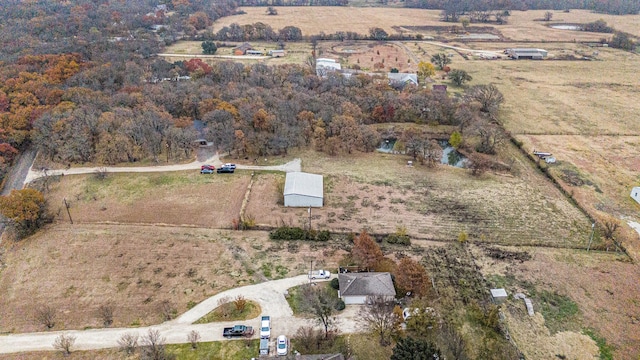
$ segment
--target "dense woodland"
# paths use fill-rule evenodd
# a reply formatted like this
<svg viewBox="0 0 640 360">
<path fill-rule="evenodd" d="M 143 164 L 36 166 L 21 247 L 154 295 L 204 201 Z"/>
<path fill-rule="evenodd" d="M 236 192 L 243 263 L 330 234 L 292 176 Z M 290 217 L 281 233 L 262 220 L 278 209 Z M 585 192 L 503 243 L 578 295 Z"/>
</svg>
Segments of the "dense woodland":
<svg viewBox="0 0 640 360">
<path fill-rule="evenodd" d="M 54 5 L 44 2 L 16 3 L 3 16 L 9 17 L 3 26 L 3 46 L 9 50 L 0 66 L 0 154 L 3 174 L 20 149 L 32 144 L 52 161 L 69 164 L 87 162 L 109 164 L 163 158 L 190 157 L 194 140 L 202 136 L 212 141 L 221 150 L 247 156 L 286 153 L 291 147 L 310 146 L 332 154 L 374 150 L 381 138 L 368 124 L 384 122 L 409 122 L 458 125 L 462 130 L 483 112 L 472 90 L 467 96 L 453 99 L 444 95 L 414 88 L 401 91 L 390 87 L 385 80 L 362 75 L 347 79 L 335 74 L 319 79 L 311 67 L 250 65 L 228 62 L 209 65 L 197 59 L 171 64 L 151 55 L 163 46 L 161 38 L 149 30 L 149 16 L 160 22 L 202 27 L 217 16 L 235 12 L 231 3 L 175 2 L 170 10 L 175 11 L 170 20 L 163 20 L 153 3 L 139 2 L 124 8 L 120 2 L 91 3 L 82 1 Z M 413 144 L 412 154 L 418 157 L 418 149 L 429 141 L 423 134 L 384 134 L 388 137 L 403 138 L 403 144 Z M 191 81 L 160 81 L 160 79 L 176 79 L 181 75 L 190 75 Z M 205 125 L 203 133 L 196 132 L 194 121 Z M 21 41 L 11 36 L 20 31 L 26 32 Z"/>
</svg>

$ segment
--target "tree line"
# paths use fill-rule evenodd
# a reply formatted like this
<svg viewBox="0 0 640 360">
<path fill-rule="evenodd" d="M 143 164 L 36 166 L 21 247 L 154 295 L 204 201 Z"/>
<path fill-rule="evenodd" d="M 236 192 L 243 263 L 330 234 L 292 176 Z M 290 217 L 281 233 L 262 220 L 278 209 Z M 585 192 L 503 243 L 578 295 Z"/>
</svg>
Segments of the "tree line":
<svg viewBox="0 0 640 360">
<path fill-rule="evenodd" d="M 444 10 L 444 14 L 453 15 L 452 19 L 447 21 L 457 21 L 457 15 L 478 11 L 503 10 L 518 10 L 522 11 L 531 10 L 545 10 L 549 9 L 554 10 L 581 9 L 591 10 L 597 12 L 617 15 L 632 14 L 637 14 L 640 10 L 640 2 L 636 1 L 604 0 L 494 0 L 406 0 L 405 7 Z"/>
</svg>

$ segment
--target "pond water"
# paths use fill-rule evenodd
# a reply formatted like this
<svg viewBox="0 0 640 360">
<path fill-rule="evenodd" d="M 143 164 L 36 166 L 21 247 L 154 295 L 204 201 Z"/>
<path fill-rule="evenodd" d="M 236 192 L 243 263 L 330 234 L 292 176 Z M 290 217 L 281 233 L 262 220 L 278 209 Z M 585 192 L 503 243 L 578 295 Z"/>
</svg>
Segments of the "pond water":
<svg viewBox="0 0 640 360">
<path fill-rule="evenodd" d="M 454 149 L 446 140 L 438 141 L 439 145 L 443 148 L 443 152 L 441 160 L 441 163 L 444 164 L 461 168 L 465 167 L 468 161 L 466 157 L 465 157 Z M 379 147 L 377 148 L 377 152 L 392 153 L 396 140 L 388 139 L 390 140 L 383 140 Z"/>
<path fill-rule="evenodd" d="M 564 24 L 558 24 L 556 25 L 551 25 L 550 27 L 554 29 L 567 30 L 571 30 L 578 31 L 582 30 L 582 27 L 578 25 Z"/>
<path fill-rule="evenodd" d="M 443 154 L 441 159 L 441 163 L 461 168 L 465 167 L 468 161 L 466 157 L 465 157 L 456 150 L 445 140 L 442 140 L 438 142 L 442 148 L 443 146 Z"/>
</svg>

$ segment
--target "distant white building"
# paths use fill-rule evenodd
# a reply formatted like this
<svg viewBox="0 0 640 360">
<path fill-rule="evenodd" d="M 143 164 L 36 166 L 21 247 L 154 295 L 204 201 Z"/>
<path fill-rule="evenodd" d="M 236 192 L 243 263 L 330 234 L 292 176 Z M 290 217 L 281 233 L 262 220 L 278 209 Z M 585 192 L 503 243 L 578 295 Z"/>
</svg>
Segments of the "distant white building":
<svg viewBox="0 0 640 360">
<path fill-rule="evenodd" d="M 313 174 L 301 172 L 288 172 L 286 176 L 284 191 L 284 207 L 323 207 L 323 179 L 322 175 Z"/>
<path fill-rule="evenodd" d="M 327 58 L 316 58 L 316 72 L 317 76 L 321 76 L 322 77 L 326 76 L 330 72 L 341 71 L 341 65 L 336 60 Z"/>
<path fill-rule="evenodd" d="M 418 79 L 417 74 L 407 73 L 388 73 L 387 76 L 389 80 L 389 84 L 392 86 L 399 86 L 399 85 L 403 86 L 411 84 L 417 86 L 418 84 Z"/>
<path fill-rule="evenodd" d="M 637 202 L 640 203 L 640 187 L 634 187 L 631 192 L 630 196 Z"/>
<path fill-rule="evenodd" d="M 507 49 L 506 52 L 508 56 L 514 59 L 529 59 L 540 60 L 547 57 L 548 53 L 545 49 L 525 48 L 513 48 L 511 49 Z"/>
</svg>

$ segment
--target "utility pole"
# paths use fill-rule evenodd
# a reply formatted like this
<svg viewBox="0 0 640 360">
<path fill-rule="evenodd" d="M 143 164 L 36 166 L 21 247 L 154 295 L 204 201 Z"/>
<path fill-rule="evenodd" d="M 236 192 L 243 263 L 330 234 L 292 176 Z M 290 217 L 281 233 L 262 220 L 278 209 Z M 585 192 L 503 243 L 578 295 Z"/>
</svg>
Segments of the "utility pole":
<svg viewBox="0 0 640 360">
<path fill-rule="evenodd" d="M 313 270 L 313 259 L 310 260 L 311 265 L 310 269 L 311 269 L 309 273 L 309 280 L 310 284 L 313 284 L 313 280 L 312 276 Z"/>
<path fill-rule="evenodd" d="M 312 220 L 311 213 L 311 207 L 310 205 L 308 209 L 309 219 L 309 230 L 311 230 L 312 229 L 311 224 L 311 218 Z"/>
<path fill-rule="evenodd" d="M 595 223 L 596 222 L 592 223 L 592 231 L 588 245 L 587 251 L 589 252 L 590 250 L 590 246 L 591 246 L 594 235 L 595 229 Z"/>
<path fill-rule="evenodd" d="M 63 201 L 71 224 L 73 224 L 73 221 L 69 210 L 70 206 L 66 200 L 66 198 L 64 198 Z"/>
</svg>

